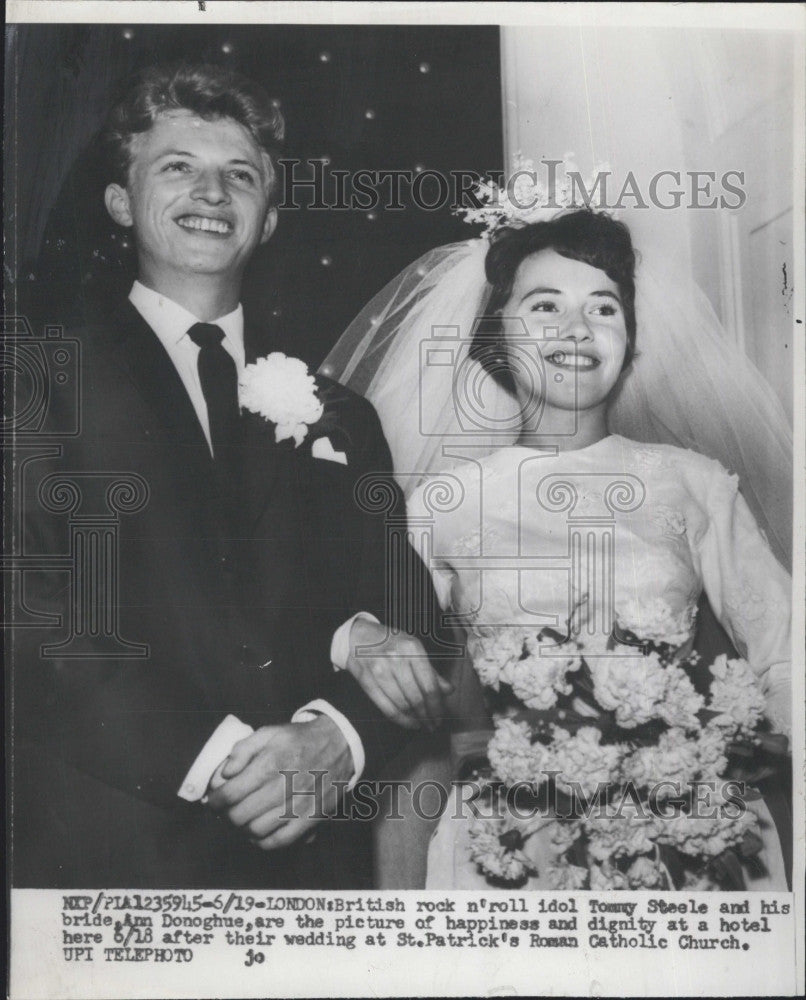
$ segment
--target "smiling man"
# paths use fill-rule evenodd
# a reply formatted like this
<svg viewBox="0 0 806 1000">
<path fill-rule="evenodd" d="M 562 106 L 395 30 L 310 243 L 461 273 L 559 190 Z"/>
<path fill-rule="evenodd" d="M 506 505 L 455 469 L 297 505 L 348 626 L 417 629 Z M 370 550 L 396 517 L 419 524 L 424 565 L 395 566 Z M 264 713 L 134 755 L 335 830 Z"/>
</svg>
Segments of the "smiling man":
<svg viewBox="0 0 806 1000">
<path fill-rule="evenodd" d="M 162 112 L 148 131 L 134 135 L 130 141 L 130 159 L 124 183 L 111 183 L 106 190 L 106 206 L 117 223 L 135 228 L 140 283 L 181 304 L 191 305 L 202 320 L 218 318 L 237 308 L 243 271 L 257 246 L 270 238 L 277 221 L 277 211 L 269 206 L 274 176 L 270 153 L 259 145 L 245 126 L 230 118 L 206 120 L 189 110 L 181 109 Z"/>
<path fill-rule="evenodd" d="M 275 231 L 275 157 L 283 137 L 283 117 L 260 89 L 236 74 L 211 66 L 144 70 L 109 117 L 103 137 L 112 175 L 104 200 L 113 220 L 134 234 L 139 279 L 106 322 L 76 332 L 82 348 L 81 432 L 52 466 L 59 476 L 103 483 L 124 471 L 140 476 L 148 491 L 144 510 L 120 518 L 116 601 L 121 638 L 142 645 L 145 656 L 110 655 L 108 635 L 89 636 L 85 656 L 60 659 L 52 630 L 28 630 L 16 658 L 15 886 L 212 886 L 359 887 L 360 854 L 339 863 L 335 846 L 348 824 L 330 822 L 327 835 L 314 836 L 318 823 L 360 776 L 401 749 L 404 731 L 386 719 L 346 669 L 355 657 L 350 635 L 359 625 L 363 642 L 383 636 L 386 570 L 385 521 L 362 510 L 353 497 L 362 475 L 390 472 L 390 456 L 376 416 L 368 402 L 322 378 L 315 384 L 323 415 L 304 429 L 303 441 L 275 441 L 274 424 L 238 408 L 237 384 L 246 366 L 273 351 L 265 325 L 244 313 L 239 301 L 243 272 L 257 247 Z M 43 509 L 33 489 L 25 513 L 30 552 L 51 555 L 65 550 L 65 520 Z M 70 622 L 64 579 L 53 573 L 28 581 L 28 605 Z M 419 661 L 421 719 L 437 714 L 441 683 Z M 286 812 L 287 775 L 294 770 L 292 816 Z M 422 651 L 410 637 L 401 648 L 413 663 Z M 398 712 L 398 723 L 417 724 Z"/>
</svg>

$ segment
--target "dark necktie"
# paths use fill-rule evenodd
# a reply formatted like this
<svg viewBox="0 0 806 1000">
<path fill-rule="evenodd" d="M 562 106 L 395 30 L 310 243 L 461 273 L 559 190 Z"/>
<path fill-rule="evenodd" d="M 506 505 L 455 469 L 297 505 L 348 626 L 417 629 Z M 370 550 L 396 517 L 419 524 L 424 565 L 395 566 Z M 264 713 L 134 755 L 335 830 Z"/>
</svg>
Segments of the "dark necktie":
<svg viewBox="0 0 806 1000">
<path fill-rule="evenodd" d="M 219 463 L 225 464 L 229 462 L 231 448 L 235 441 L 239 418 L 238 395 L 237 384 L 238 380 L 235 362 L 222 345 L 225 332 L 216 324 L 196 323 L 188 331 L 188 335 L 200 348 L 198 359 L 198 372 L 201 386 L 207 407 L 210 435 L 214 459 Z"/>
</svg>

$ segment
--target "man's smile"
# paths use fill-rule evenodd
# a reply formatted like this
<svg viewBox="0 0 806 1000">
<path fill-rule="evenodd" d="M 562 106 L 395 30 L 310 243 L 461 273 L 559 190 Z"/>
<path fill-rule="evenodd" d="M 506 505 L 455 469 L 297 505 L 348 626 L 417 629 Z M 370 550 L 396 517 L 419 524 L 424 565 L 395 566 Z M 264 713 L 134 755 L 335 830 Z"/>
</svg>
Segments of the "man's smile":
<svg viewBox="0 0 806 1000">
<path fill-rule="evenodd" d="M 175 220 L 182 229 L 214 233 L 220 235 L 228 235 L 232 232 L 234 227 L 228 220 L 219 218 L 212 218 L 200 215 L 184 215 Z"/>
</svg>

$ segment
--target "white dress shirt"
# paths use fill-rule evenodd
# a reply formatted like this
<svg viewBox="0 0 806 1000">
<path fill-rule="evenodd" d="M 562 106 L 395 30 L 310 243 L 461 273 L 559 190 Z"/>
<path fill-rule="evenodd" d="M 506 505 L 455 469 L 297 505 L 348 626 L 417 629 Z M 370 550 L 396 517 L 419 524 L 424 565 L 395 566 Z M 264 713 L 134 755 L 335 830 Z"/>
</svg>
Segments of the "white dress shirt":
<svg viewBox="0 0 806 1000">
<path fill-rule="evenodd" d="M 200 320 L 179 304 L 135 281 L 129 297 L 130 301 L 155 333 L 173 362 L 191 401 L 212 453 L 212 448 L 207 407 L 198 372 L 198 356 L 201 348 L 191 339 L 187 331 Z M 243 373 L 245 365 L 243 310 L 240 304 L 231 312 L 213 322 L 224 331 L 223 347 L 233 358 L 239 379 Z"/>
<path fill-rule="evenodd" d="M 157 336 L 173 363 L 189 396 L 212 453 L 207 407 L 198 373 L 198 356 L 200 349 L 187 332 L 199 319 L 182 306 L 135 280 L 128 299 Z M 236 743 L 253 732 L 251 727 L 230 714 L 214 731 L 189 770 L 177 794 L 188 801 L 204 800 L 213 775 L 226 759 Z M 294 713 L 291 722 L 311 721 L 318 714 L 328 715 L 339 727 L 350 748 L 355 772 L 347 788 L 352 788 L 362 775 L 365 764 L 364 750 L 359 736 L 345 716 L 324 700 L 316 699 Z M 223 347 L 233 358 L 239 378 L 245 367 L 243 308 L 240 304 L 231 313 L 212 321 L 224 331 Z M 344 669 L 349 655 L 349 638 L 354 616 L 339 627 L 334 634 L 331 645 L 331 660 L 335 669 Z"/>
</svg>

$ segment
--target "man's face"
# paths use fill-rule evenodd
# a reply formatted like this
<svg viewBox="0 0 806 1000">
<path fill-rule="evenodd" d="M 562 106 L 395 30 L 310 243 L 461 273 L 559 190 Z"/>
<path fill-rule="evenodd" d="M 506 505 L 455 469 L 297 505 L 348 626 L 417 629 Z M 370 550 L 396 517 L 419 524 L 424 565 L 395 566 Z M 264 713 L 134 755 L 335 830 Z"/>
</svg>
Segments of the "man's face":
<svg viewBox="0 0 806 1000">
<path fill-rule="evenodd" d="M 156 282 L 168 275 L 208 274 L 240 280 L 244 267 L 257 246 L 271 237 L 277 213 L 268 206 L 273 173 L 268 155 L 259 148 L 247 130 L 229 117 L 206 121 L 185 110 L 161 114 L 152 128 L 134 139 L 127 186 L 110 185 L 106 194 L 107 207 L 117 222 L 134 228 L 141 278 L 156 288 Z"/>
</svg>

